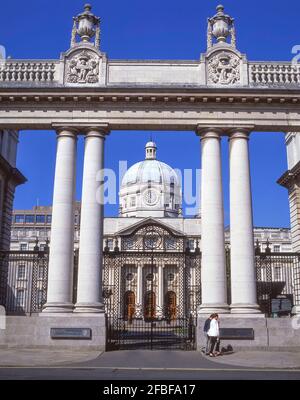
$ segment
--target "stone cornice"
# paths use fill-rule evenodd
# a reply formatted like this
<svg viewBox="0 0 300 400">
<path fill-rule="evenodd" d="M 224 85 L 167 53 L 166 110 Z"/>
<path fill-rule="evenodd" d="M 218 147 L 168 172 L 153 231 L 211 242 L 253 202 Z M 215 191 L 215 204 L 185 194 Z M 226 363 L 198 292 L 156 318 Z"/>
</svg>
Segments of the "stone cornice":
<svg viewBox="0 0 300 400">
<path fill-rule="evenodd" d="M 285 172 L 277 181 L 278 184 L 286 188 L 288 188 L 292 185 L 294 184 L 296 179 L 300 178 L 300 160 L 292 169 Z"/>
<path fill-rule="evenodd" d="M 101 103 L 105 102 L 116 103 L 170 103 L 184 103 L 191 104 L 196 103 L 225 104 L 244 104 L 284 105 L 300 105 L 300 90 L 269 90 L 225 89 L 175 88 L 171 89 L 161 88 L 97 88 L 83 89 L 79 88 L 41 89 L 32 89 L 4 90 L 0 86 L 0 104 L 25 103 L 43 104 L 60 103 L 60 104 L 72 102 L 75 107 L 78 102 L 78 104 L 94 102 Z"/>
<path fill-rule="evenodd" d="M 6 176 L 6 177 L 14 182 L 16 186 L 24 183 L 27 181 L 26 177 L 16 168 L 11 166 L 7 161 L 7 160 L 0 155 L 0 166 L 1 170 Z"/>
</svg>

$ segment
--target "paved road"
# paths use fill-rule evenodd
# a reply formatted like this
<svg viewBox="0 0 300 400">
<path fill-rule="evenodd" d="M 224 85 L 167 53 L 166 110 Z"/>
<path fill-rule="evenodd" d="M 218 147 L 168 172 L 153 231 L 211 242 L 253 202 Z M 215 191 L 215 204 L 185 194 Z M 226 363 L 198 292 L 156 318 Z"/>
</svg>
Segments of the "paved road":
<svg viewBox="0 0 300 400">
<path fill-rule="evenodd" d="M 230 363 L 230 356 L 223 356 L 222 362 L 212 361 L 197 352 L 163 351 L 120 351 L 116 352 L 103 353 L 91 360 L 82 362 L 48 367 L 10 367 L 2 366 L 0 369 L 0 379 L 6 379 L 10 380 L 15 379 L 29 380 L 38 379 L 48 379 L 63 380 L 67 379 L 78 380 L 171 380 L 230 380 L 234 379 L 277 380 L 300 380 L 300 368 L 283 369 L 244 367 L 230 365 L 225 363 L 227 357 Z M 279 356 L 279 353 L 274 353 L 274 357 Z"/>
<path fill-rule="evenodd" d="M 272 370 L 257 370 L 221 368 L 195 369 L 186 370 L 184 369 L 179 370 L 169 369 L 141 369 L 109 368 L 94 367 L 87 368 L 74 367 L 72 368 L 2 368 L 0 372 L 0 379 L 11 380 L 100 380 L 132 380 L 136 381 L 141 380 L 163 380 L 161 381 L 173 380 L 233 380 L 300 380 L 300 370 L 280 370 L 276 371 Z"/>
</svg>

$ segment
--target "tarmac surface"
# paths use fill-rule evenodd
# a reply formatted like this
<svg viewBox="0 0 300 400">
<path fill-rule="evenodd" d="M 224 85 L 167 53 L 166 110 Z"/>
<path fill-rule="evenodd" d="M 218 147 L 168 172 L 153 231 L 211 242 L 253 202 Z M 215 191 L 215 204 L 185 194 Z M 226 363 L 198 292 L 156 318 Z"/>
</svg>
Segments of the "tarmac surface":
<svg viewBox="0 0 300 400">
<path fill-rule="evenodd" d="M 194 379 L 201 380 L 222 379 L 226 380 L 239 379 L 253 379 L 257 380 L 266 379 L 278 380 L 285 379 L 300 380 L 300 352 L 258 351 L 239 351 L 235 353 L 212 358 L 205 356 L 201 352 L 191 351 L 162 351 L 136 350 L 107 352 L 85 351 L 26 349 L 0 349 L 0 380 L 5 379 L 9 380 L 20 379 L 24 380 L 45 379 L 61 380 L 69 379 L 84 380 L 88 379 L 103 380 L 138 380 L 142 379 L 153 380 L 167 380 L 171 379 L 182 380 Z"/>
</svg>

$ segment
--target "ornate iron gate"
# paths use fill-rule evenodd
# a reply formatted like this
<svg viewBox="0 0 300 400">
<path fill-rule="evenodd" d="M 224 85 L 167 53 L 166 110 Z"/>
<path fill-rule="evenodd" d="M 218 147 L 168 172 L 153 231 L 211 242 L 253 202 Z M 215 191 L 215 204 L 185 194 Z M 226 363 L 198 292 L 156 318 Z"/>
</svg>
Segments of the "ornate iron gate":
<svg viewBox="0 0 300 400">
<path fill-rule="evenodd" d="M 29 315 L 41 312 L 43 305 L 46 301 L 47 297 L 48 267 L 48 263 L 49 255 L 48 251 L 0 251 L 0 304 L 4 305 L 8 315 Z"/>
<path fill-rule="evenodd" d="M 104 277 L 103 294 L 107 317 L 107 349 L 135 349 L 139 348 L 150 349 L 178 349 L 191 350 L 195 349 L 196 319 L 196 311 L 201 299 L 200 287 L 200 252 L 198 246 L 193 253 L 187 246 L 185 238 L 175 234 L 158 225 L 146 225 L 131 234 L 117 238 L 115 247 L 112 252 L 106 247 L 104 253 Z"/>
</svg>

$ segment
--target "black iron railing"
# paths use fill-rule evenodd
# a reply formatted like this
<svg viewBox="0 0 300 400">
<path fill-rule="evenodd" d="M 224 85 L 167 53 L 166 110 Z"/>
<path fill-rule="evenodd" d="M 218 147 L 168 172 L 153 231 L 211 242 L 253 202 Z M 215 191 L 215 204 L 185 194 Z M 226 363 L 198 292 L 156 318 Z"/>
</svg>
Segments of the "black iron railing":
<svg viewBox="0 0 300 400">
<path fill-rule="evenodd" d="M 48 262 L 49 256 L 48 251 L 0 251 L 0 296 L 1 304 L 5 305 L 7 314 L 28 315 L 40 312 L 47 298 L 48 266 Z"/>
<path fill-rule="evenodd" d="M 39 251 L 0 251 L 0 304 L 5 305 L 7 314 L 24 315 L 29 315 L 40 312 L 47 299 L 48 268 L 49 255 L 47 251 Z M 257 288 L 257 301 L 263 313 L 267 316 L 283 316 L 291 314 L 293 305 L 300 305 L 300 253 L 273 253 L 268 250 L 265 252 L 256 251 L 255 260 Z M 110 296 L 105 292 L 108 288 L 108 271 L 114 274 L 122 269 L 122 262 L 127 265 L 135 265 L 135 258 L 141 257 L 140 253 L 135 255 L 134 252 L 123 252 L 117 253 L 113 252 L 109 255 L 105 252 L 104 261 L 104 273 L 103 292 L 107 311 L 119 317 L 124 314 L 124 305 L 122 306 L 122 288 L 117 295 L 118 283 L 117 275 L 110 289 Z M 190 311 L 196 317 L 196 309 L 201 303 L 201 255 L 184 254 L 180 252 L 167 255 L 172 258 L 172 264 L 189 265 L 190 260 L 194 263 L 196 286 L 192 287 L 187 276 L 183 275 L 184 279 L 179 282 L 180 292 L 176 305 L 178 309 L 183 303 L 186 317 Z M 76 302 L 78 252 L 75 252 L 74 261 L 73 301 Z M 227 248 L 226 266 L 227 276 L 228 298 L 230 304 L 230 252 Z M 125 277 L 120 273 L 120 278 L 123 282 Z M 184 256 L 185 262 L 179 261 Z M 161 258 L 165 257 L 162 252 Z M 155 264 L 159 265 L 158 259 Z M 193 305 L 189 304 L 191 300 Z"/>
<path fill-rule="evenodd" d="M 257 300 L 261 310 L 267 316 L 272 316 L 277 317 L 291 315 L 293 305 L 300 303 L 300 253 L 276 253 L 269 252 L 261 253 L 257 252 L 255 256 L 257 288 Z"/>
</svg>

